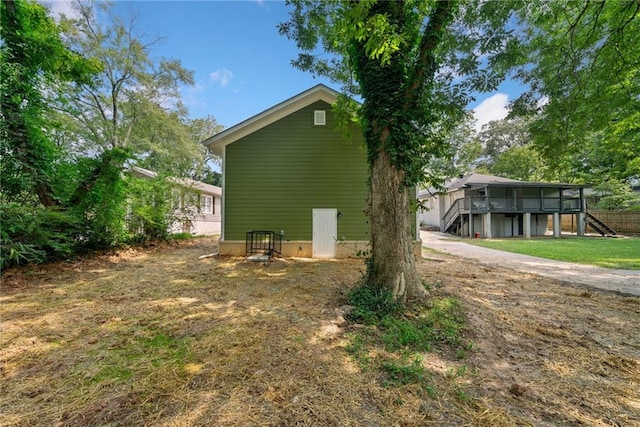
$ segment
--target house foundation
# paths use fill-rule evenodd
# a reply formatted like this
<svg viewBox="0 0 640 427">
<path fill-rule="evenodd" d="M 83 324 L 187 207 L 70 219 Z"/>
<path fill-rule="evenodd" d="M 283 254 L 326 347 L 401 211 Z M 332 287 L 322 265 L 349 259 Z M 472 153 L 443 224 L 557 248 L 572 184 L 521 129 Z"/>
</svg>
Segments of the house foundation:
<svg viewBox="0 0 640 427">
<path fill-rule="evenodd" d="M 367 257 L 370 253 L 370 246 L 368 241 L 338 241 L 336 245 L 336 259 Z M 281 257 L 290 257 L 313 258 L 313 249 L 311 241 L 283 241 L 281 245 Z M 219 255 L 242 257 L 246 256 L 246 241 L 226 241 L 221 239 L 218 243 L 219 249 Z M 417 258 L 421 257 L 422 245 L 422 240 L 416 240 L 413 245 L 414 254 Z"/>
</svg>

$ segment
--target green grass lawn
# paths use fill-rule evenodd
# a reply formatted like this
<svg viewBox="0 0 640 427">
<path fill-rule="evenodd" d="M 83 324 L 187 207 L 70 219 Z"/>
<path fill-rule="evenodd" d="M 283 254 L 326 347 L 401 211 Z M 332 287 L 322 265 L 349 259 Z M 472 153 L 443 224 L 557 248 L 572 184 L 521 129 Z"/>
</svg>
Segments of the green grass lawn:
<svg viewBox="0 0 640 427">
<path fill-rule="evenodd" d="M 476 245 L 509 252 L 518 253 L 556 260 L 594 265 L 606 268 L 640 270 L 640 238 L 629 238 L 623 239 L 587 237 L 574 237 L 554 238 L 546 237 L 526 240 L 521 238 L 497 239 L 486 240 L 476 239 L 464 241 Z"/>
</svg>

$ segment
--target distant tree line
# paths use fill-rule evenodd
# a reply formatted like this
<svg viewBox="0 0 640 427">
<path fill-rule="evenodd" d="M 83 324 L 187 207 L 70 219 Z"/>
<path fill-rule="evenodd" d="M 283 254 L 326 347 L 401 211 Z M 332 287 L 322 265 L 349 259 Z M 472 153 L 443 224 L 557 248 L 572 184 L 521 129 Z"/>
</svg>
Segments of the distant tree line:
<svg viewBox="0 0 640 427">
<path fill-rule="evenodd" d="M 607 2 L 562 1 L 532 2 L 519 13 L 524 19 L 518 29 L 523 39 L 520 64 L 513 76 L 524 83 L 528 90 L 510 105 L 510 114 L 505 119 L 488 123 L 478 132 L 474 132 L 471 118 L 460 124 L 450 136 L 448 161 L 436 160 L 432 166 L 451 175 L 474 171 L 523 180 L 554 181 L 591 184 L 598 195 L 598 207 L 608 209 L 640 209 L 640 196 L 637 191 L 640 187 L 640 44 L 636 41 L 640 29 L 640 3 L 632 0 Z"/>
<path fill-rule="evenodd" d="M 108 3 L 76 2 L 74 17 L 62 16 L 57 22 L 40 3 L 28 0 L 3 0 L 0 4 L 0 115 L 0 177 L 0 267 L 23 262 L 37 262 L 65 257 L 87 250 L 109 247 L 133 240 L 168 237 L 166 223 L 174 210 L 170 203 L 171 183 L 162 177 L 181 176 L 219 185 L 219 174 L 210 168 L 215 160 L 199 142 L 222 129 L 211 116 L 192 120 L 180 99 L 179 86 L 193 84 L 193 75 L 176 60 L 155 60 L 151 54 L 158 39 L 147 39 L 136 32 L 135 19 L 126 22 L 112 13 Z M 160 178 L 143 181 L 122 172 L 133 164 L 155 170 Z M 145 223 L 146 227 L 130 226 Z"/>
</svg>

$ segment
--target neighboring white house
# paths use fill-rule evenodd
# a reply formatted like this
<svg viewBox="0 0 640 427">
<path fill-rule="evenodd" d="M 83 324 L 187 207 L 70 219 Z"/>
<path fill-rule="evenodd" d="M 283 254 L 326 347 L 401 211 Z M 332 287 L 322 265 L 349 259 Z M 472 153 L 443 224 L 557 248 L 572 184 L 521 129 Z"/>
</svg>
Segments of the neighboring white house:
<svg viewBox="0 0 640 427">
<path fill-rule="evenodd" d="M 521 181 L 500 177 L 474 173 L 466 176 L 463 175 L 446 180 L 443 185 L 444 191 L 439 193 L 436 189 L 432 188 L 419 190 L 418 194 L 418 198 L 421 203 L 421 209 L 419 209 L 419 222 L 421 226 L 426 226 L 437 227 L 441 229 L 444 227 L 443 220 L 443 215 L 456 199 L 460 197 L 460 191 L 466 184 L 491 183 L 518 183 Z"/>
<path fill-rule="evenodd" d="M 433 189 L 419 191 L 419 199 L 424 207 L 419 214 L 420 224 L 438 226 L 441 231 L 453 233 L 463 236 L 492 237 L 523 236 L 527 237 L 547 234 L 548 215 L 553 215 L 553 234 L 559 236 L 560 232 L 560 215 L 575 215 L 579 234 L 584 234 L 586 206 L 584 196 L 584 186 L 560 183 L 527 182 L 493 176 L 474 173 L 449 180 L 444 184 L 445 192 L 437 194 Z"/>
<path fill-rule="evenodd" d="M 197 235 L 209 235 L 220 234 L 221 228 L 221 208 L 222 190 L 220 187 L 212 185 L 186 178 L 173 178 L 172 180 L 178 186 L 194 192 L 185 197 L 180 197 L 178 209 L 176 214 L 177 220 L 169 227 L 172 233 L 188 232 Z M 158 173 L 135 166 L 127 171 L 133 175 L 143 178 L 151 179 L 156 177 Z"/>
</svg>

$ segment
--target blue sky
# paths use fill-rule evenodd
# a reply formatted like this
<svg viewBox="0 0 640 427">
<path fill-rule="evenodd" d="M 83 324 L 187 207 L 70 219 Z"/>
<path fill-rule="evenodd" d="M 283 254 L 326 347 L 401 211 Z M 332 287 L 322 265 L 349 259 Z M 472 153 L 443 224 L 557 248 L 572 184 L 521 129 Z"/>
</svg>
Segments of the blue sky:
<svg viewBox="0 0 640 427">
<path fill-rule="evenodd" d="M 277 24 L 287 20 L 289 8 L 281 1 L 121 1 L 114 1 L 115 11 L 127 21 L 132 16 L 136 17 L 136 30 L 150 40 L 163 37 L 154 47 L 152 56 L 179 59 L 184 67 L 195 72 L 195 87 L 183 87 L 183 98 L 192 118 L 211 115 L 225 127 L 230 127 L 266 109 L 319 83 L 338 88 L 340 87 L 323 78 L 316 78 L 291 66 L 290 62 L 298 53 L 295 43 L 278 34 Z M 504 117 L 506 103 L 521 92 L 520 85 L 506 81 L 498 91 L 480 96 L 468 108 L 476 109 L 477 125 Z M 69 14 L 71 10 L 69 2 L 57 0 L 50 4 L 53 14 L 63 12 Z"/>
</svg>

